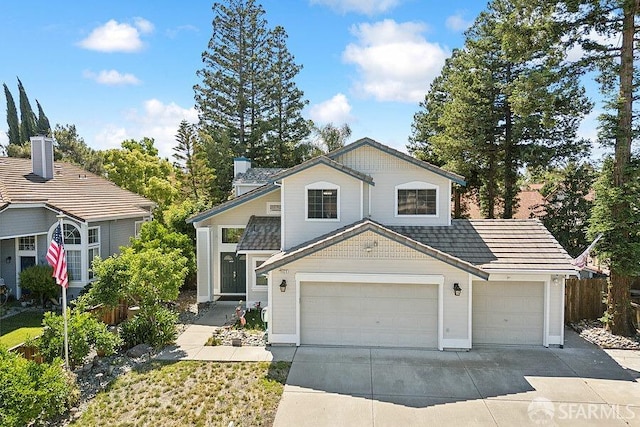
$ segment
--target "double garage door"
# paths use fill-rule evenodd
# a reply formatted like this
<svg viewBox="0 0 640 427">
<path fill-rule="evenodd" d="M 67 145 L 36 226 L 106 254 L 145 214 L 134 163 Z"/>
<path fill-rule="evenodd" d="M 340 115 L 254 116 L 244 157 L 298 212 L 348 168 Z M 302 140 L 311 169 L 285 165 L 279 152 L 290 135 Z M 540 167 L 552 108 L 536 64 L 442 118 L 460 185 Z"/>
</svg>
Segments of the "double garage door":
<svg viewBox="0 0 640 427">
<path fill-rule="evenodd" d="M 301 282 L 300 313 L 301 344 L 403 347 L 437 348 L 438 324 L 438 286 L 429 284 L 348 283 L 324 282 Z"/>
<path fill-rule="evenodd" d="M 473 317 L 472 337 L 473 344 L 504 344 L 527 345 L 543 345 L 544 317 L 544 282 L 473 282 Z"/>
</svg>

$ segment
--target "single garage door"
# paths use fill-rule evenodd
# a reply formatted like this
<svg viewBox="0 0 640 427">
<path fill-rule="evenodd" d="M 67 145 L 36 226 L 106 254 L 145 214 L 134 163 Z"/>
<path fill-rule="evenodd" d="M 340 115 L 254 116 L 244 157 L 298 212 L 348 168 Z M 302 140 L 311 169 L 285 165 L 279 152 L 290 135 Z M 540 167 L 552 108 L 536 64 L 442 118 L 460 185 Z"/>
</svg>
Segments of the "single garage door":
<svg viewBox="0 0 640 427">
<path fill-rule="evenodd" d="M 544 309 L 544 282 L 473 282 L 473 325 L 472 330 L 473 344 L 507 344 L 530 345 L 542 345 L 543 341 Z"/>
<path fill-rule="evenodd" d="M 302 282 L 300 303 L 301 343 L 317 345 L 345 345 L 368 346 L 437 348 L 438 286 L 428 284 L 344 283 L 322 282 Z"/>
</svg>

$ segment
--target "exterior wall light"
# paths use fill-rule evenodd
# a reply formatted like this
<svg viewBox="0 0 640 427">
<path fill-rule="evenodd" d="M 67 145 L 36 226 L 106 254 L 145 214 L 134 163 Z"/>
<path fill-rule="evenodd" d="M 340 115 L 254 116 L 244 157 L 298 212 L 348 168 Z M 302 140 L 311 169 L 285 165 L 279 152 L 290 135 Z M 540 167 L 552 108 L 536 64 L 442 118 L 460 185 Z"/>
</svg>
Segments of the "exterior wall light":
<svg viewBox="0 0 640 427">
<path fill-rule="evenodd" d="M 453 288 L 455 296 L 460 296 L 462 290 L 458 283 L 454 283 Z"/>
<path fill-rule="evenodd" d="M 286 292 L 287 284 L 286 280 L 284 278 L 279 286 L 281 292 Z"/>
</svg>

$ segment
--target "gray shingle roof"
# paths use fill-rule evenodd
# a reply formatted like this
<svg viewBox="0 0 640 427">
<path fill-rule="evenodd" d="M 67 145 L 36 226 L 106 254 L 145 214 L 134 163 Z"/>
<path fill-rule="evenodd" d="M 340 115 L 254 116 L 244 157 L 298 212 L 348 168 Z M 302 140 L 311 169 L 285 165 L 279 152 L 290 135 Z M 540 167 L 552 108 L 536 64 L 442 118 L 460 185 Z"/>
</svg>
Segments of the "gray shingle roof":
<svg viewBox="0 0 640 427">
<path fill-rule="evenodd" d="M 283 252 L 274 255 L 257 269 L 257 273 L 267 272 L 343 241 L 367 231 L 373 231 L 384 237 L 388 238 L 413 249 L 482 278 L 487 280 L 488 274 L 467 261 L 459 259 L 451 255 L 405 236 L 369 219 L 365 219 L 324 235 Z"/>
<path fill-rule="evenodd" d="M 46 180 L 39 176 L 32 173 L 32 164 L 30 159 L 3 157 L 0 160 L 0 208 L 13 203 L 41 203 L 54 210 L 59 210 L 75 218 L 86 221 L 90 221 L 148 216 L 155 203 L 139 195 L 119 187 L 106 179 L 86 171 L 80 167 L 72 164 L 61 162 L 54 162 L 54 179 Z"/>
<path fill-rule="evenodd" d="M 278 216 L 251 216 L 251 217 L 237 246 L 237 251 L 244 251 L 249 250 L 254 251 L 258 250 L 271 251 L 275 251 L 280 250 L 281 234 L 281 218 Z"/>
<path fill-rule="evenodd" d="M 244 173 L 239 174 L 233 181 L 233 185 L 243 184 L 262 185 L 267 184 L 272 176 L 283 171 L 285 168 L 250 168 Z"/>
<path fill-rule="evenodd" d="M 426 162 L 420 160 L 378 142 L 370 138 L 362 138 L 350 144 L 329 153 L 326 156 L 334 160 L 340 156 L 362 146 L 367 145 L 379 149 L 379 150 L 396 157 L 449 179 L 461 185 L 466 185 L 464 177 L 455 173 L 448 171 Z"/>
<path fill-rule="evenodd" d="M 366 182 L 372 185 L 375 185 L 372 177 L 335 161 L 323 155 L 312 158 L 291 168 L 285 170 L 271 177 L 271 182 L 274 182 L 317 165 L 322 164 L 328 166 L 362 181 Z"/>
<path fill-rule="evenodd" d="M 185 221 L 188 223 L 193 223 L 201 221 L 211 217 L 234 207 L 279 189 L 278 185 L 272 184 L 259 187 L 230 200 L 213 207 L 205 211 L 192 216 Z"/>
<path fill-rule="evenodd" d="M 482 278 L 488 278 L 488 273 L 512 272 L 516 271 L 529 272 L 550 272 L 566 274 L 575 274 L 575 269 L 571 264 L 571 259 L 566 252 L 546 229 L 539 220 L 453 220 L 451 226 L 388 226 L 366 219 L 326 234 L 289 250 L 274 255 L 260 267 L 259 272 L 266 272 L 345 240 L 362 232 L 370 230 Z"/>
<path fill-rule="evenodd" d="M 487 271 L 495 272 L 504 271 L 554 271 L 572 274 L 576 271 L 570 263 L 571 258 L 538 219 L 495 219 L 473 220 L 460 219 L 453 220 L 451 226 L 389 226 L 392 230 L 447 253 L 460 259 L 465 260 Z"/>
</svg>

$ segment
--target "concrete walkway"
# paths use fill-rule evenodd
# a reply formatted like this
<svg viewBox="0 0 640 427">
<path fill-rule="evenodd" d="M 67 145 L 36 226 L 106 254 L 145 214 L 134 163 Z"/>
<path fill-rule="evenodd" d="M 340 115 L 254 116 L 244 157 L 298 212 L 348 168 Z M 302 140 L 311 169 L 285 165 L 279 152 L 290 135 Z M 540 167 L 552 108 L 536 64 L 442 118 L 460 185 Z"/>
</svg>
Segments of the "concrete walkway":
<svg viewBox="0 0 640 427">
<path fill-rule="evenodd" d="M 207 339 L 211 337 L 215 329 L 233 321 L 233 317 L 237 303 L 218 303 L 186 329 L 176 340 L 176 344 L 165 348 L 157 355 L 156 359 L 169 361 L 188 360 L 216 361 L 227 362 L 292 361 L 296 351 L 296 347 L 266 347 L 246 346 L 242 347 L 222 346 L 205 346 Z"/>
</svg>

